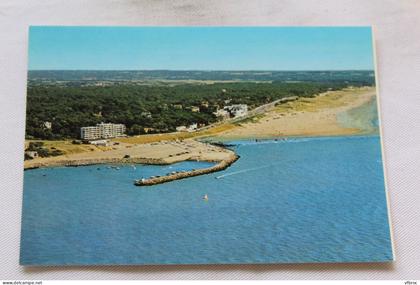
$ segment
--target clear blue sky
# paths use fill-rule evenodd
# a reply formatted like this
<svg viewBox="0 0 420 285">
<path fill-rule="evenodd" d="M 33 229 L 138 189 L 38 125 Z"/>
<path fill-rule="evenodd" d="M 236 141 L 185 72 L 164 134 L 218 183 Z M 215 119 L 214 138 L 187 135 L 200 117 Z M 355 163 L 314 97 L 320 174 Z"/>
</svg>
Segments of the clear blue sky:
<svg viewBox="0 0 420 285">
<path fill-rule="evenodd" d="M 370 27 L 324 28 L 326 27 L 286 28 L 267 27 L 255 28 L 213 27 L 198 28 L 184 27 L 166 27 L 162 28 L 152 27 L 31 27 L 29 42 L 29 69 L 34 70 L 46 69 L 53 70 L 149 70 L 158 69 L 181 70 L 332 70 L 373 69 L 373 53 Z"/>
</svg>

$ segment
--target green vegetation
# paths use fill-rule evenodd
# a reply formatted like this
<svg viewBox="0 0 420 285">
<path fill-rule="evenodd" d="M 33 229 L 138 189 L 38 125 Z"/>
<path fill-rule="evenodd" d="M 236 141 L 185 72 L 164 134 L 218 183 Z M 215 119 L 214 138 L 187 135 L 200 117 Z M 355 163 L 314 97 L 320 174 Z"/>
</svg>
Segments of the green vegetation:
<svg viewBox="0 0 420 285">
<path fill-rule="evenodd" d="M 64 152 L 60 150 L 54 148 L 50 149 L 44 147 L 44 143 L 42 142 L 30 142 L 28 148 L 24 151 L 36 151 L 40 157 L 43 157 L 56 156 L 64 154 Z M 32 159 L 33 158 L 25 154 L 25 160 L 30 159 Z"/>
<path fill-rule="evenodd" d="M 143 85 L 127 84 L 107 86 L 58 86 L 54 84 L 29 86 L 27 100 L 26 137 L 30 139 L 34 138 L 52 140 L 79 138 L 80 127 L 94 125 L 101 122 L 124 123 L 127 127 L 127 134 L 132 135 L 148 133 L 163 133 L 175 131 L 176 126 L 198 123 L 200 125 L 207 125 L 218 120 L 213 113 L 219 108 L 232 104 L 247 104 L 250 109 L 288 96 L 312 97 L 321 92 L 340 89 L 349 85 L 344 82 L 331 83 L 303 82 L 290 83 L 282 82 L 264 83 L 238 82 L 234 83 L 196 84 L 184 84 L 171 86 L 163 85 Z M 52 128 L 46 128 L 43 122 L 52 122 Z M 199 107 L 199 111 L 194 111 L 193 107 Z"/>
</svg>

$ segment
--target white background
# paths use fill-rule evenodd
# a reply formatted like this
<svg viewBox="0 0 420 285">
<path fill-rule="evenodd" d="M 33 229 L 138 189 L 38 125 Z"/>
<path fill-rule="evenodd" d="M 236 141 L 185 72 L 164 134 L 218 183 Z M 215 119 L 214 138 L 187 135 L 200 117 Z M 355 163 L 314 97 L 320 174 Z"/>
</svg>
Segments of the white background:
<svg viewBox="0 0 420 285">
<path fill-rule="evenodd" d="M 310 0 L 236 1 L 228 0 L 218 1 L 120 0 L 46 0 L 42 1 L 0 0 L 0 279 L 171 279 L 178 278 L 231 279 L 235 278 L 276 279 L 420 279 L 420 110 L 420 2 L 413 0 L 354 0 L 326 0 L 322 1 Z M 23 154 L 27 56 L 27 25 L 232 25 L 236 26 L 327 25 L 373 25 L 375 29 L 384 142 L 395 247 L 397 260 L 392 264 L 324 264 L 288 265 L 147 266 L 69 267 L 25 268 L 18 265 L 23 166 Z"/>
</svg>

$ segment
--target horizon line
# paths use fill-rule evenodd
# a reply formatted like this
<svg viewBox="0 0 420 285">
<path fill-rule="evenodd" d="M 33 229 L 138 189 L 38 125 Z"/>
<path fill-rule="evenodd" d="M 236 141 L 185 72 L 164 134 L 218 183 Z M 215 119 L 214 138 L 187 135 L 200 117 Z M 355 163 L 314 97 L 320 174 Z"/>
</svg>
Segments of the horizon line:
<svg viewBox="0 0 420 285">
<path fill-rule="evenodd" d="M 263 72 L 261 71 L 278 72 L 288 72 L 293 71 L 291 72 L 306 71 L 362 71 L 375 71 L 375 69 L 297 69 L 295 70 L 291 69 L 287 70 L 261 69 L 222 69 L 218 70 L 202 69 L 28 69 L 28 71 L 197 71 L 214 72 L 237 71 L 256 71 Z"/>
</svg>

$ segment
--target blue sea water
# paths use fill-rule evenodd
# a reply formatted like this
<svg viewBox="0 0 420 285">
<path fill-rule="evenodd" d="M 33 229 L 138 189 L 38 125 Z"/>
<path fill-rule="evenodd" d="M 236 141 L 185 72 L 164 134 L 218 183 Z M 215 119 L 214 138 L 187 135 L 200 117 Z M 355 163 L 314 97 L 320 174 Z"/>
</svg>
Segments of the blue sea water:
<svg viewBox="0 0 420 285">
<path fill-rule="evenodd" d="M 223 263 L 363 262 L 390 261 L 392 256 L 379 136 L 359 137 L 305 138 L 290 139 L 286 141 L 235 141 L 233 149 L 241 156 L 237 162 L 224 171 L 147 187 L 135 187 L 132 180 L 146 176 L 163 174 L 175 170 L 207 167 L 210 163 L 198 162 L 185 162 L 170 166 L 121 166 L 120 171 L 101 165 L 72 168 L 63 167 L 25 171 L 21 251 L 21 263 L 35 265 L 50 264 L 180 264 Z M 207 202 L 201 198 L 206 194 L 210 197 Z"/>
</svg>

